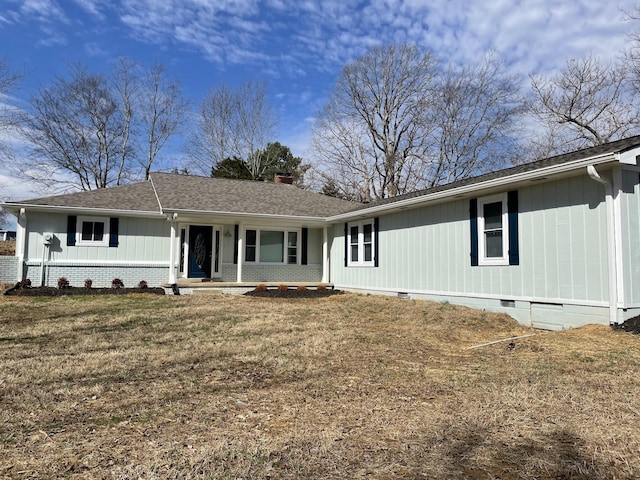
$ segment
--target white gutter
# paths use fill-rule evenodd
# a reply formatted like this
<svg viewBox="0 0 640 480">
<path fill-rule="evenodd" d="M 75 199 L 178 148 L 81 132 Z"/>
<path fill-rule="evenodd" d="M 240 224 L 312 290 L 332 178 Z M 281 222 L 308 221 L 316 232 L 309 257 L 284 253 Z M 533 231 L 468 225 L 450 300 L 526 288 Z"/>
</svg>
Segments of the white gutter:
<svg viewBox="0 0 640 480">
<path fill-rule="evenodd" d="M 618 293 L 618 278 L 616 252 L 615 212 L 614 208 L 613 189 L 612 182 L 607 179 L 601 177 L 593 165 L 587 166 L 587 172 L 590 178 L 604 186 L 605 192 L 606 214 L 607 231 L 608 261 L 609 293 L 609 310 L 610 324 L 618 323 L 617 315 Z"/>
<path fill-rule="evenodd" d="M 14 210 L 16 211 L 28 208 L 31 211 L 43 211 L 70 212 L 84 214 L 122 216 L 147 217 L 162 217 L 167 215 L 159 211 L 141 211 L 131 210 L 111 209 L 63 206 L 58 205 L 54 206 L 48 205 L 17 203 L 10 203 L 0 203 L 0 206 L 10 211 Z"/>
<path fill-rule="evenodd" d="M 164 212 L 165 216 L 168 213 L 178 213 L 182 217 L 191 215 L 196 216 L 213 216 L 227 218 L 237 218 L 244 219 L 240 221 L 246 221 L 247 218 L 288 220 L 288 221 L 309 223 L 322 224 L 326 223 L 326 217 L 310 216 L 302 216 L 275 214 L 220 211 L 191 210 L 183 209 L 175 209 L 167 208 Z"/>
</svg>

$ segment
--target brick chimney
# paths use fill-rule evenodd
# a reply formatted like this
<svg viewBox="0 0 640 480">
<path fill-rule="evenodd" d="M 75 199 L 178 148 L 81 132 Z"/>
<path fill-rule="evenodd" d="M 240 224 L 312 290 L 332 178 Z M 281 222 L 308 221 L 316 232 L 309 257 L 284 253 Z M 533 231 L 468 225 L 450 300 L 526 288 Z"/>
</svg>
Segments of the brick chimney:
<svg viewBox="0 0 640 480">
<path fill-rule="evenodd" d="M 293 175 L 289 174 L 279 173 L 277 173 L 274 178 L 274 183 L 291 184 L 289 185 L 293 184 Z"/>
</svg>

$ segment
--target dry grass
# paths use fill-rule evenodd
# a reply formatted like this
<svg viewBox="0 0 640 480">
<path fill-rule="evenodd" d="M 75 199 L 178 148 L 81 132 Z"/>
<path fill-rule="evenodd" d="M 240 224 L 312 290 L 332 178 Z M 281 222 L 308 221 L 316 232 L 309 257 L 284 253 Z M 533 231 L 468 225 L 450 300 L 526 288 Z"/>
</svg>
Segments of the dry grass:
<svg viewBox="0 0 640 480">
<path fill-rule="evenodd" d="M 0 241 L 0 256 L 14 256 L 15 254 L 15 250 L 16 242 L 14 241 Z"/>
<path fill-rule="evenodd" d="M 602 327 L 591 327 L 559 333 L 544 333 L 517 341 L 513 350 L 505 342 L 469 351 L 466 347 L 512 336 L 537 333 L 516 325 L 506 317 L 440 304 L 349 294 L 313 300 L 264 299 L 229 296 L 144 296 L 36 298 L 0 297 L 0 475 L 14 478 L 203 478 L 226 479 L 328 478 L 523 479 L 631 479 L 640 477 L 640 337 Z"/>
</svg>

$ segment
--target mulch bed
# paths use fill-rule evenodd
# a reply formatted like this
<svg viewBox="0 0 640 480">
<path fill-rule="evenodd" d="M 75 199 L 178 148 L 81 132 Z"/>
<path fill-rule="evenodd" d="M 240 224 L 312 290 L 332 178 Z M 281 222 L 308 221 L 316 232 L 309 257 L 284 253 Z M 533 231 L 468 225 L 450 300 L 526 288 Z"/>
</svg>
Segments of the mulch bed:
<svg viewBox="0 0 640 480">
<path fill-rule="evenodd" d="M 623 323 L 618 325 L 613 326 L 613 330 L 620 330 L 636 334 L 640 334 L 640 316 L 636 316 L 636 317 L 629 319 Z"/>
<path fill-rule="evenodd" d="M 322 298 L 342 294 L 343 292 L 339 290 L 326 289 L 326 290 L 309 289 L 303 290 L 291 289 L 284 291 L 276 289 L 269 289 L 265 291 L 251 291 L 244 294 L 246 296 L 266 298 Z"/>
<path fill-rule="evenodd" d="M 73 287 L 59 289 L 55 287 L 35 287 L 4 291 L 4 295 L 15 296 L 28 296 L 32 297 L 45 296 L 58 296 L 81 295 L 118 295 L 136 293 L 164 295 L 165 293 L 164 288 L 95 288 Z"/>
</svg>

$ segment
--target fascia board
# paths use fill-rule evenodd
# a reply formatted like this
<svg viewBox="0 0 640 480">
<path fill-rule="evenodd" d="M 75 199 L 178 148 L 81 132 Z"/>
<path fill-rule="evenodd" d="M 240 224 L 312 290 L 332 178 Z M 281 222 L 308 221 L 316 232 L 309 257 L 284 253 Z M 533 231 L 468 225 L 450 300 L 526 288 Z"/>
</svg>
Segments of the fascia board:
<svg viewBox="0 0 640 480">
<path fill-rule="evenodd" d="M 360 217 L 373 215 L 430 203 L 453 197 L 458 197 L 485 190 L 489 190 L 507 186 L 512 186 L 544 177 L 556 176 L 573 171 L 582 169 L 589 165 L 608 163 L 617 160 L 617 153 L 607 153 L 607 154 L 586 158 L 574 161 L 514 174 L 504 177 L 499 177 L 489 180 L 420 196 L 376 206 L 361 209 L 327 218 L 327 223 L 332 223 Z"/>
<path fill-rule="evenodd" d="M 264 221 L 266 220 L 288 222 L 299 224 L 311 224 L 320 226 L 326 224 L 326 219 L 323 217 L 297 216 L 270 214 L 262 214 L 238 212 L 214 211 L 191 210 L 175 209 L 165 209 L 164 214 L 171 214 L 175 213 L 178 215 L 177 219 L 179 220 L 185 217 L 204 217 L 202 216 L 223 218 L 244 223 L 250 221 Z"/>
<path fill-rule="evenodd" d="M 15 215 L 24 207 L 27 211 L 44 212 L 50 211 L 59 213 L 70 212 L 79 214 L 102 215 L 126 216 L 135 217 L 163 217 L 166 215 L 161 212 L 155 211 L 139 211 L 116 209 L 90 208 L 84 207 L 73 207 L 57 206 L 8 202 L 0 205 L 2 207 Z"/>
<path fill-rule="evenodd" d="M 640 149 L 636 148 L 624 152 L 620 152 L 615 154 L 615 158 L 619 163 L 629 165 L 637 165 L 637 161 L 640 153 Z"/>
</svg>

